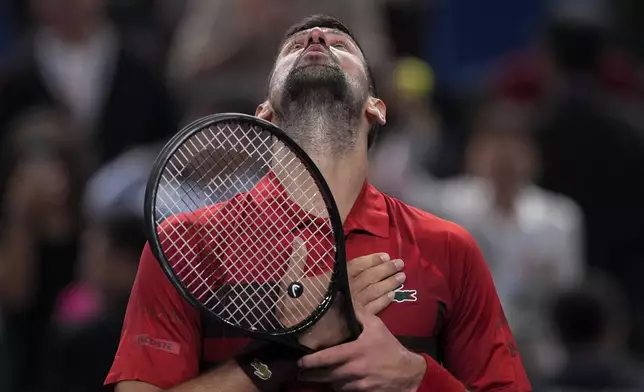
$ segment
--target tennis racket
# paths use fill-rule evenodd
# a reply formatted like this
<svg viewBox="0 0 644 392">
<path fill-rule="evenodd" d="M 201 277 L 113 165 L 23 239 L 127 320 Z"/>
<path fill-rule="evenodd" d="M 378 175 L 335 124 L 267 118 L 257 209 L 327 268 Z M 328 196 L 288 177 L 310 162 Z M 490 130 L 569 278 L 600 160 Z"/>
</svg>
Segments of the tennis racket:
<svg viewBox="0 0 644 392">
<path fill-rule="evenodd" d="M 189 303 L 229 326 L 243 330 L 248 336 L 289 346 L 308 352 L 312 350 L 300 344 L 295 334 L 304 332 L 321 318 L 339 295 L 352 339 L 359 337 L 361 328 L 354 311 L 349 287 L 342 222 L 331 192 L 320 171 L 305 151 L 275 125 L 253 116 L 232 113 L 207 116 L 188 125 L 166 144 L 156 160 L 146 189 L 145 206 L 146 228 L 151 248 L 165 273 L 174 286 Z"/>
</svg>

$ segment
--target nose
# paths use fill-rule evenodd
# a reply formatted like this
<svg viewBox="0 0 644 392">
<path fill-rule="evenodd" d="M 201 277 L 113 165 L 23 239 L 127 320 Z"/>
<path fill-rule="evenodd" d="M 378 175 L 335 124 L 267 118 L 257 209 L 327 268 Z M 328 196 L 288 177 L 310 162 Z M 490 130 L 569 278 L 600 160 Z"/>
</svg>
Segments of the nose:
<svg viewBox="0 0 644 392">
<path fill-rule="evenodd" d="M 307 38 L 307 46 L 313 44 L 317 44 L 326 45 L 325 40 L 326 42 L 326 38 L 324 32 L 321 28 L 317 27 L 313 27 L 315 28 L 310 29 Z"/>
</svg>

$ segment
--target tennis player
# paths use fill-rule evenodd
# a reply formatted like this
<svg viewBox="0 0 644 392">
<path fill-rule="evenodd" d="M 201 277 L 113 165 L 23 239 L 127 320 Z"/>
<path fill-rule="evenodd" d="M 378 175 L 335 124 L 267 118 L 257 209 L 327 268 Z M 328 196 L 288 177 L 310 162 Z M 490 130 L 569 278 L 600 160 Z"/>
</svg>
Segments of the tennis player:
<svg viewBox="0 0 644 392">
<path fill-rule="evenodd" d="M 352 294 L 363 331 L 358 340 L 347 343 L 348 333 L 340 312 L 330 310 L 311 331 L 300 336 L 300 342 L 318 351 L 310 355 L 294 357 L 283 348 L 249 341 L 239 333 L 204 318 L 180 296 L 162 272 L 148 245 L 144 250 L 126 314 L 120 345 L 105 384 L 121 392 L 174 391 L 178 392 L 324 391 L 408 391 L 435 392 L 490 391 L 525 392 L 531 389 L 487 267 L 472 237 L 459 226 L 408 206 L 375 190 L 366 180 L 368 149 L 373 142 L 377 126 L 385 124 L 386 106 L 377 96 L 371 73 L 359 45 L 345 26 L 331 17 L 314 16 L 291 28 L 281 46 L 269 82 L 267 101 L 259 105 L 255 115 L 279 125 L 312 157 L 328 181 L 344 222 Z M 272 362 L 257 362 L 253 350 L 274 353 Z"/>
</svg>

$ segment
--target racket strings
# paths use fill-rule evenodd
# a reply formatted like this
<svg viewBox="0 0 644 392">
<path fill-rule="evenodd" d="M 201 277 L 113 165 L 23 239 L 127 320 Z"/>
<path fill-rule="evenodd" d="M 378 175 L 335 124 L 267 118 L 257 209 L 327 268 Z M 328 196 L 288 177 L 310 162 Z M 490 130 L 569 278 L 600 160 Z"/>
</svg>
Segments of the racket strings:
<svg viewBox="0 0 644 392">
<path fill-rule="evenodd" d="M 241 288 L 243 293 L 247 294 L 245 288 L 253 289 L 253 292 L 247 298 L 260 298 L 260 302 L 250 307 L 249 312 L 252 312 L 261 305 L 265 305 L 265 301 L 261 300 L 262 296 L 258 295 L 258 289 L 254 286 L 235 286 Z M 310 312 L 307 313 L 303 312 L 301 307 L 295 307 L 293 313 L 287 314 L 289 323 L 296 324 L 296 321 L 301 320 L 309 316 Z M 318 298 L 323 298 L 325 292 L 319 289 L 324 284 L 324 289 L 329 284 L 326 282 L 320 282 L 320 284 L 314 284 L 309 287 L 315 290 L 314 294 Z M 278 217 L 287 216 L 286 206 L 287 202 L 283 202 L 275 206 Z M 246 280 L 254 273 L 261 273 L 257 265 L 251 265 L 251 267 L 240 280 Z M 236 309 L 234 313 L 230 315 L 233 317 L 238 313 L 242 314 L 241 309 L 237 303 L 231 302 L 224 310 L 225 313 L 231 308 Z M 320 303 L 312 301 L 310 297 L 306 296 L 302 299 L 307 302 L 307 308 L 315 309 Z M 294 281 L 302 280 L 307 275 L 314 266 L 313 263 L 301 276 L 293 277 Z M 286 300 L 287 292 L 282 288 L 281 294 L 276 301 L 278 304 Z M 263 242 L 258 250 L 260 252 L 269 251 L 270 242 Z M 269 276 L 269 280 L 277 280 L 281 277 L 278 276 L 279 271 L 275 271 Z M 315 232 L 310 237 L 315 238 L 322 231 L 323 226 L 318 226 Z M 255 242 L 250 244 L 252 246 L 265 239 L 264 236 L 259 236 L 255 235 Z M 247 238 L 252 238 L 255 233 L 248 233 L 248 225 L 242 233 L 247 235 Z M 313 249 L 318 258 L 324 257 L 318 253 L 315 246 Z M 270 323 L 270 318 L 265 314 L 261 315 Z M 231 238 L 224 238 L 223 243 L 226 243 Z M 285 226 L 289 222 L 280 221 Z M 218 292 L 213 293 L 214 298 Z M 296 253 L 299 249 L 292 250 Z M 218 291 L 223 290 L 222 286 Z"/>
<path fill-rule="evenodd" d="M 269 132 L 248 125 L 227 123 L 204 129 L 196 133 L 177 149 L 167 163 L 162 174 L 156 202 L 156 213 L 161 245 L 175 274 L 191 294 L 220 318 L 249 330 L 268 332 L 295 326 L 310 317 L 327 295 L 332 281 L 332 270 L 335 257 L 335 240 L 325 204 L 318 187 L 303 163 L 286 145 L 274 139 Z M 288 197 L 276 197 L 276 187 L 257 185 L 271 173 Z M 302 283 L 305 292 L 298 298 L 289 297 L 287 286 L 292 283 Z M 185 217 L 168 224 L 164 224 L 172 215 Z M 303 254 L 303 260 L 296 260 L 295 269 L 291 265 L 297 254 Z M 303 241 L 299 245 L 294 242 L 294 235 Z"/>
</svg>

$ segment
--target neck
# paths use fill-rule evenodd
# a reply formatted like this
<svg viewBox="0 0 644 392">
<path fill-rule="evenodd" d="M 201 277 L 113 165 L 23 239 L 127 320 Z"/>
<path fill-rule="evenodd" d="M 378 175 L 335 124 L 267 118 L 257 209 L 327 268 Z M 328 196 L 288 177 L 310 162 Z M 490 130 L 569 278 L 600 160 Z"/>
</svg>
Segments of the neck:
<svg viewBox="0 0 644 392">
<path fill-rule="evenodd" d="M 366 148 L 360 148 L 338 156 L 325 154 L 320 152 L 307 152 L 321 173 L 329 187 L 338 209 L 342 222 L 346 219 L 365 182 L 367 174 L 367 153 Z M 317 187 L 311 183 L 311 178 L 305 172 L 298 159 L 294 158 L 289 150 L 282 148 L 278 145 L 274 150 L 275 156 L 274 171 L 287 191 L 300 206 L 317 216 L 326 216 L 326 208 L 317 191 Z M 362 140 L 355 145 L 366 145 L 366 140 Z"/>
<path fill-rule="evenodd" d="M 281 105 L 277 105 L 276 117 L 282 129 L 312 157 L 317 157 L 329 160 L 341 160 L 353 154 L 360 139 L 358 130 L 361 124 L 361 112 L 364 100 L 356 99 L 340 99 L 336 96 L 340 93 L 322 89 L 316 89 L 306 94 L 301 93 L 284 100 Z"/>
<path fill-rule="evenodd" d="M 310 93 L 292 96 L 281 105 L 275 105 L 283 110 L 276 111 L 276 117 L 281 128 L 308 154 L 320 171 L 328 184 L 343 221 L 346 219 L 366 179 L 367 161 L 366 137 L 359 132 L 361 119 L 362 100 L 349 100 L 339 99 L 332 91 L 321 89 Z M 312 212 L 325 214 L 326 210 L 319 199 L 314 208 L 305 208 Z M 307 200 L 305 194 L 299 200 Z M 296 184 L 299 188 L 302 184 Z"/>
<path fill-rule="evenodd" d="M 507 217 L 513 217 L 515 210 L 515 202 L 520 192 L 521 188 L 518 184 L 514 184 L 507 181 L 496 181 L 491 177 L 490 181 L 493 191 L 493 201 L 495 209 L 503 215 Z"/>
<path fill-rule="evenodd" d="M 367 159 L 366 152 L 359 152 L 337 159 L 328 159 L 313 158 L 330 188 L 339 211 L 342 221 L 344 222 L 355 202 L 363 186 L 366 179 L 367 169 Z"/>
</svg>

